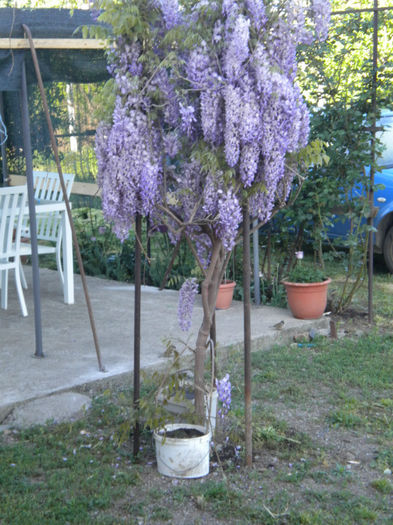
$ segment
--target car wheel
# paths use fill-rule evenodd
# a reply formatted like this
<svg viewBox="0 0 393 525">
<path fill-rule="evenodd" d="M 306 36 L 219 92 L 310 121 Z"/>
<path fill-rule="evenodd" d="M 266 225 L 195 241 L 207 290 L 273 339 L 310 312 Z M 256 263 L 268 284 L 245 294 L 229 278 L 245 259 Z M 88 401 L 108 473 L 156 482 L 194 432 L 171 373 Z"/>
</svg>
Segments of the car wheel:
<svg viewBox="0 0 393 525">
<path fill-rule="evenodd" d="M 393 225 L 388 231 L 385 237 L 383 247 L 383 252 L 385 263 L 388 269 L 392 274 L 393 272 Z"/>
</svg>

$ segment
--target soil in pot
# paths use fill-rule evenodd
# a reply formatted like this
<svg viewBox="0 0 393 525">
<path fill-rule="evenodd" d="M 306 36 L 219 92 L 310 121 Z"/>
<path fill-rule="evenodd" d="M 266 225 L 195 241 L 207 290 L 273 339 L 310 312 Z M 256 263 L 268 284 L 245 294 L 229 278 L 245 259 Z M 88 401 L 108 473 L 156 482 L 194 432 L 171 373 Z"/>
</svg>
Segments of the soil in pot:
<svg viewBox="0 0 393 525">
<path fill-rule="evenodd" d="M 182 439 L 187 438 L 200 437 L 204 435 L 204 433 L 203 432 L 193 428 L 181 428 L 170 431 L 167 431 L 165 435 L 168 438 L 173 438 Z"/>
</svg>

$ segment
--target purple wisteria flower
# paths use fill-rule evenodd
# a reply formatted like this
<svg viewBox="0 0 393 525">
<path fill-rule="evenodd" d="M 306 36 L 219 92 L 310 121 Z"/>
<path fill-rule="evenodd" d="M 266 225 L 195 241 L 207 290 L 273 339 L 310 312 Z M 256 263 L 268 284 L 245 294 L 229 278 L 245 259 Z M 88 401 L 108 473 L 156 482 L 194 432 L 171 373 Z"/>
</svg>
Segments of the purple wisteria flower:
<svg viewBox="0 0 393 525">
<path fill-rule="evenodd" d="M 331 7 L 330 3 L 325 0 L 312 0 L 312 10 L 314 18 L 315 26 L 315 31 L 317 39 L 322 40 L 326 40 L 328 36 L 328 31 L 330 22 L 331 14 Z"/>
<path fill-rule="evenodd" d="M 253 23 L 258 31 L 266 24 L 267 18 L 265 12 L 265 6 L 263 0 L 246 0 L 246 4 L 250 14 Z"/>
<path fill-rule="evenodd" d="M 178 319 L 180 327 L 183 331 L 189 331 L 191 325 L 193 308 L 194 306 L 195 298 L 198 292 L 198 284 L 196 278 L 190 278 L 185 281 L 182 286 L 179 292 L 178 315 Z"/>
<path fill-rule="evenodd" d="M 181 12 L 179 6 L 178 0 L 154 0 L 154 4 L 161 10 L 163 17 L 166 29 L 169 30 L 182 23 L 182 17 Z"/>
<path fill-rule="evenodd" d="M 169 75 L 166 69 L 159 69 L 151 82 L 151 93 L 154 93 L 155 90 L 159 90 L 166 102 L 164 109 L 163 119 L 172 129 L 177 126 L 180 114 L 179 109 L 179 101 L 173 85 L 171 82 Z"/>
<path fill-rule="evenodd" d="M 195 108 L 191 105 L 186 106 L 180 103 L 181 124 L 181 128 L 184 133 L 189 137 L 191 137 L 193 130 L 193 125 L 196 121 L 195 112 Z"/>
<path fill-rule="evenodd" d="M 229 251 L 233 248 L 238 230 L 242 220 L 242 211 L 237 197 L 230 188 L 225 194 L 224 192 L 218 200 L 218 221 L 215 229 L 217 234 L 222 241 L 225 249 Z"/>
<path fill-rule="evenodd" d="M 240 88 L 228 85 L 225 90 L 224 96 L 225 98 L 225 114 L 226 118 L 225 127 L 225 152 L 226 160 L 229 166 L 233 167 L 237 164 L 240 154 L 240 143 L 238 126 L 240 121 L 241 114 L 242 100 Z"/>
<path fill-rule="evenodd" d="M 216 379 L 216 385 L 218 397 L 219 400 L 222 404 L 222 408 L 218 409 L 218 414 L 223 418 L 227 414 L 230 409 L 231 405 L 231 390 L 232 390 L 229 373 L 227 374 L 220 380 Z"/>
<path fill-rule="evenodd" d="M 241 154 L 240 167 L 240 173 L 241 179 L 245 187 L 250 187 L 254 180 L 258 169 L 260 150 L 258 143 L 255 142 L 250 144 L 243 146 Z"/>
<path fill-rule="evenodd" d="M 237 0 L 223 0 L 222 3 L 222 13 L 227 16 L 229 20 L 233 19 L 238 14 L 239 10 L 239 6 Z"/>
<path fill-rule="evenodd" d="M 230 79 L 235 80 L 240 77 L 242 70 L 242 65 L 249 55 L 249 34 L 250 20 L 241 15 L 239 15 L 235 20 L 228 42 L 224 62 L 224 70 L 227 78 Z"/>
<path fill-rule="evenodd" d="M 223 102 L 222 97 L 219 91 L 213 91 L 213 90 L 208 93 L 206 92 L 201 93 L 201 121 L 204 138 L 207 141 L 217 146 L 223 142 L 223 130 L 222 107 Z"/>
<path fill-rule="evenodd" d="M 209 56 L 206 42 L 202 41 L 202 43 L 190 52 L 187 62 L 185 66 L 186 70 L 186 76 L 192 87 L 196 89 L 200 89 L 205 83 L 209 74 L 211 65 L 211 60 Z"/>
<path fill-rule="evenodd" d="M 163 143 L 164 149 L 168 156 L 172 158 L 174 158 L 178 153 L 180 149 L 180 145 L 179 138 L 176 132 L 172 132 L 165 135 L 164 135 L 163 139 Z"/>
</svg>

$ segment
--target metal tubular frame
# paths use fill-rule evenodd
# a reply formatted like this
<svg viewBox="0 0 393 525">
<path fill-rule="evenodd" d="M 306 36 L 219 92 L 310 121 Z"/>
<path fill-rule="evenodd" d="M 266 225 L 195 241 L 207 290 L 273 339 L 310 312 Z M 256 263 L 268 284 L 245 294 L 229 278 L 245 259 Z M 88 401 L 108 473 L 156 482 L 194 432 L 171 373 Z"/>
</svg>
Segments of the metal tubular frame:
<svg viewBox="0 0 393 525">
<path fill-rule="evenodd" d="M 26 34 L 30 44 L 31 53 L 45 114 L 50 136 L 51 143 L 62 189 L 68 218 L 71 227 L 73 242 L 78 262 L 84 293 L 88 311 L 91 328 L 95 346 L 99 370 L 105 373 L 105 369 L 102 363 L 93 313 L 92 309 L 82 260 L 80 251 L 72 216 L 71 209 L 66 189 L 59 157 L 57 144 L 52 124 L 48 105 L 42 79 L 39 65 L 30 29 L 24 23 L 22 26 Z M 30 148 L 30 156 L 31 154 L 31 146 Z"/>
</svg>

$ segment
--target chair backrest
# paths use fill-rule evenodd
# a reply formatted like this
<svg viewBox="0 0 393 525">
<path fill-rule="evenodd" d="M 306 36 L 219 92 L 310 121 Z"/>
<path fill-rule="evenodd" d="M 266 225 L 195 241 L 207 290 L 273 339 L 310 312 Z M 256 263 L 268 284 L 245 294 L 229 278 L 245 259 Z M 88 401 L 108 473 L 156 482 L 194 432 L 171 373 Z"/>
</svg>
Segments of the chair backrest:
<svg viewBox="0 0 393 525">
<path fill-rule="evenodd" d="M 34 196 L 37 203 L 48 201 L 54 201 L 59 202 L 63 201 L 63 194 L 58 173 L 52 172 L 33 171 L 33 177 L 35 192 Z M 61 216 L 60 212 L 52 212 L 48 213 L 38 213 L 36 217 L 37 219 L 37 240 L 57 241 L 59 236 Z M 75 175 L 73 174 L 63 174 L 68 197 L 70 196 Z M 30 230 L 28 224 L 28 218 L 26 218 L 22 229 L 22 236 L 30 238 Z"/>
<path fill-rule="evenodd" d="M 0 262 L 6 262 L 10 257 L 14 257 L 19 252 L 21 231 L 22 223 L 25 210 L 27 191 L 27 186 L 16 186 L 10 187 L 0 188 Z"/>
<path fill-rule="evenodd" d="M 33 171 L 33 177 L 35 192 L 35 198 L 37 202 L 42 201 L 63 201 L 63 193 L 60 182 L 59 174 L 55 172 L 51 172 Z M 73 174 L 63 174 L 65 184 L 68 198 L 70 196 L 75 175 Z"/>
</svg>

